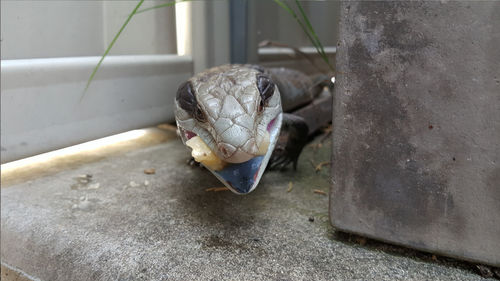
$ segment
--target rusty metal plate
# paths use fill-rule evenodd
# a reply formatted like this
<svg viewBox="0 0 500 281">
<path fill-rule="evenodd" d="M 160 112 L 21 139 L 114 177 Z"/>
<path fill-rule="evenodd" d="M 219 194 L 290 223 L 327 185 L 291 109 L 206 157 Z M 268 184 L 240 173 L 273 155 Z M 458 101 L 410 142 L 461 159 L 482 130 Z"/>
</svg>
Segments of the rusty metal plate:
<svg viewBox="0 0 500 281">
<path fill-rule="evenodd" d="M 334 100 L 332 185 L 330 207 L 331 222 L 338 229 L 409 247 L 500 267 L 500 66 L 500 16 L 500 1 L 461 2 L 455 1 L 444 3 L 432 1 L 344 1 L 341 8 L 340 42 L 337 57 L 338 74 Z"/>
</svg>

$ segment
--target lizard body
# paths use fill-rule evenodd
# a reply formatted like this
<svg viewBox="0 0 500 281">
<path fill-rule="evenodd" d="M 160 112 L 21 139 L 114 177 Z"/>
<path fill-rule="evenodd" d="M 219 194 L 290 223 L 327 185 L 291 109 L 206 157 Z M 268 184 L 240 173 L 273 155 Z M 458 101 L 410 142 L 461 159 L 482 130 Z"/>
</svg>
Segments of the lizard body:
<svg viewBox="0 0 500 281">
<path fill-rule="evenodd" d="M 225 65 L 212 68 L 194 76 L 179 87 L 175 101 L 175 114 L 180 137 L 185 144 L 193 137 L 199 137 L 222 162 L 229 163 L 228 167 L 216 170 L 208 169 L 235 193 L 246 194 L 255 188 L 269 160 L 271 160 L 271 166 L 282 168 L 293 162 L 295 168 L 298 157 L 306 141 L 308 133 L 307 123 L 300 117 L 282 113 L 311 102 L 319 92 L 310 78 L 301 72 L 284 68 L 268 69 L 252 65 Z"/>
</svg>

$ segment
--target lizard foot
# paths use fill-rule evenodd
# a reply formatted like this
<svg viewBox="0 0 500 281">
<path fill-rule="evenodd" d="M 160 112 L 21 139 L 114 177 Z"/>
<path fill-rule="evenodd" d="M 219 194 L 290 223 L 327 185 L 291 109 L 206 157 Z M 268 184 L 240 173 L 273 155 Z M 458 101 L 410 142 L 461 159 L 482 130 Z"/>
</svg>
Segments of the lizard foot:
<svg viewBox="0 0 500 281">
<path fill-rule="evenodd" d="M 292 114 L 283 113 L 283 121 L 281 131 L 275 148 L 269 162 L 268 167 L 271 170 L 283 170 L 292 162 L 294 170 L 296 170 L 298 158 L 303 148 L 307 143 L 308 131 L 308 126 L 303 118 Z"/>
</svg>

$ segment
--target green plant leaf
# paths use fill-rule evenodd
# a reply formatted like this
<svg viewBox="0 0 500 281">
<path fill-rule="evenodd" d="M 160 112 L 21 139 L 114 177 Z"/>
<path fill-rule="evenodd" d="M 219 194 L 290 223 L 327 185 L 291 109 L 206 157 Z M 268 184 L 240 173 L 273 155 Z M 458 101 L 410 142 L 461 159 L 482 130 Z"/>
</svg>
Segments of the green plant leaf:
<svg viewBox="0 0 500 281">
<path fill-rule="evenodd" d="M 299 1 L 295 0 L 297 6 L 305 22 L 305 24 L 314 40 L 314 44 L 317 49 L 317 50 L 323 58 L 323 59 L 327 61 L 327 64 L 330 64 L 327 56 L 321 43 L 319 38 L 315 32 L 314 29 L 311 24 L 302 7 Z"/>
<path fill-rule="evenodd" d="M 274 2 L 275 2 L 290 14 L 297 22 L 303 30 L 308 37 L 312 44 L 316 47 L 316 43 L 315 41 L 309 33 L 308 31 L 301 20 L 298 17 L 294 10 L 289 7 L 287 3 L 280 0 L 274 0 Z"/>
<path fill-rule="evenodd" d="M 168 2 L 167 3 L 161 4 L 151 7 L 143 9 L 137 11 L 136 14 L 142 13 L 148 11 L 159 8 L 167 7 L 175 5 L 177 3 L 186 2 L 191 0 L 184 0 L 174 1 L 176 0 Z"/>
<path fill-rule="evenodd" d="M 332 71 L 334 71 L 334 69 L 330 63 L 330 62 L 322 44 L 319 38 L 315 32 L 299 1 L 295 0 L 297 6 L 300 12 L 311 35 L 314 41 L 313 44 L 316 48 L 318 52 L 323 59 L 327 64 Z"/>
<path fill-rule="evenodd" d="M 93 70 L 88 80 L 82 96 L 80 100 L 83 98 L 85 93 L 89 87 L 93 79 L 101 65 L 103 61 L 108 54 L 111 49 L 120 35 L 127 25 L 131 19 L 137 12 L 141 5 L 143 4 L 144 0 L 140 0 L 133 10 L 129 15 L 126 20 L 121 27 L 105 51 L 98 63 Z"/>
<path fill-rule="evenodd" d="M 304 20 L 304 22 L 300 19 L 293 9 L 285 2 L 280 0 L 274 0 L 275 4 L 276 3 L 285 10 L 295 19 L 306 35 L 315 48 L 317 52 L 332 71 L 335 71 L 329 60 L 320 41 L 311 24 L 300 3 L 298 0 L 295 0 L 295 3 L 300 12 L 300 13 Z"/>
<path fill-rule="evenodd" d="M 297 22 L 301 27 L 309 39 L 316 49 L 318 53 L 333 72 L 334 69 L 330 63 L 328 58 L 320 41 L 304 11 L 298 0 L 294 0 L 305 22 L 301 21 L 295 12 L 286 2 L 279 0 L 275 0 L 273 1 L 289 13 Z M 140 0 L 121 27 L 107 48 L 92 72 L 88 80 L 80 101 L 81 101 L 94 78 L 103 61 L 114 45 L 120 35 L 134 15 L 159 8 L 172 6 L 181 2 L 192 1 L 190 0 L 184 0 L 172 1 L 144 9 L 139 10 L 145 0 Z"/>
<path fill-rule="evenodd" d="M 295 13 L 286 3 L 281 1 L 282 0 L 274 0 L 275 4 L 276 3 L 289 13 L 295 18 L 297 18 L 296 14 Z"/>
</svg>

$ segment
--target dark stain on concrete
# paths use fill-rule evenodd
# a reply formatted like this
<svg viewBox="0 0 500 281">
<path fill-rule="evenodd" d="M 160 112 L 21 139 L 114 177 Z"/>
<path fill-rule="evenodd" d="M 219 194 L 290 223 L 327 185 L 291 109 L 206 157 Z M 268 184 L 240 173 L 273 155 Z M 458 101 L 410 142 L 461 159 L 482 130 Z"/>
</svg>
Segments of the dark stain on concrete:
<svg viewBox="0 0 500 281">
<path fill-rule="evenodd" d="M 209 236 L 205 236 L 201 242 L 203 248 L 220 248 L 232 250 L 240 249 L 241 250 L 246 250 L 249 248 L 245 245 L 244 245 L 236 243 L 229 239 L 225 239 L 222 237 L 215 235 L 211 235 Z"/>
<path fill-rule="evenodd" d="M 200 241 L 202 250 L 211 251 L 217 250 L 254 256 L 262 258 L 268 255 L 266 250 L 260 246 L 261 242 L 253 239 L 248 239 L 244 240 L 240 239 L 235 239 L 235 237 L 231 235 L 230 236 L 222 235 L 210 235 L 202 237 Z"/>
</svg>

